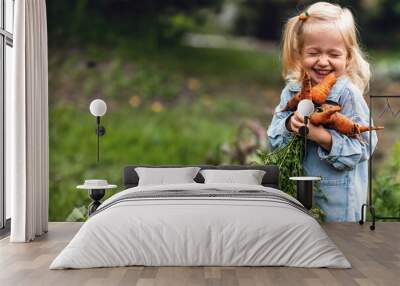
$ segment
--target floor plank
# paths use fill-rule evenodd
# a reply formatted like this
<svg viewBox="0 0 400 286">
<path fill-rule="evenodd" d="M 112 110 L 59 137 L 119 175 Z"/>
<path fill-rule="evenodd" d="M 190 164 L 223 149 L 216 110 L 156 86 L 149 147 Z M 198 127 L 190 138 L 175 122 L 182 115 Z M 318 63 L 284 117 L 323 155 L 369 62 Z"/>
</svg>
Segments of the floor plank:
<svg viewBox="0 0 400 286">
<path fill-rule="evenodd" d="M 62 250 L 80 228 L 81 223 L 49 223 L 49 233 L 31 243 L 10 243 L 8 238 L 0 239 L 0 285 L 5 286 L 30 285 L 55 285 L 60 286 L 85 285 L 125 285 L 148 286 L 179 286 L 183 285 L 206 286 L 215 286 L 219 285 L 236 286 L 296 285 L 363 285 L 385 286 L 400 285 L 397 277 L 400 272 L 400 223 L 378 223 L 375 231 L 370 231 L 368 225 L 360 226 L 354 223 L 336 223 L 324 224 L 323 228 L 342 251 L 352 264 L 353 269 L 316 269 L 281 267 L 145 267 L 141 266 L 76 270 L 65 270 L 49 271 L 48 267 L 57 254 Z"/>
</svg>

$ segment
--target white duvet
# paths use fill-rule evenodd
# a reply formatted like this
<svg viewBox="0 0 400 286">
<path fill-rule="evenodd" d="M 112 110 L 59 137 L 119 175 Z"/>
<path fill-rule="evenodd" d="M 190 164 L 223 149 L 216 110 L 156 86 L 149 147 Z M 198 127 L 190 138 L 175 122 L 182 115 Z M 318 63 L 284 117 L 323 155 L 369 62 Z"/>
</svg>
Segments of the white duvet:
<svg viewBox="0 0 400 286">
<path fill-rule="evenodd" d="M 351 268 L 350 264 L 327 235 L 315 219 L 297 208 L 277 201 L 258 198 L 185 197 L 140 199 L 123 201 L 106 207 L 110 202 L 133 192 L 177 190 L 193 190 L 204 191 L 209 188 L 220 191 L 260 190 L 288 197 L 293 201 L 298 202 L 279 190 L 260 186 L 229 184 L 194 184 L 187 184 L 137 187 L 125 190 L 106 200 L 100 207 L 104 209 L 88 219 L 72 240 L 50 265 L 50 269 L 103 267 L 135 265 L 158 266 L 271 266 L 316 267 Z"/>
</svg>

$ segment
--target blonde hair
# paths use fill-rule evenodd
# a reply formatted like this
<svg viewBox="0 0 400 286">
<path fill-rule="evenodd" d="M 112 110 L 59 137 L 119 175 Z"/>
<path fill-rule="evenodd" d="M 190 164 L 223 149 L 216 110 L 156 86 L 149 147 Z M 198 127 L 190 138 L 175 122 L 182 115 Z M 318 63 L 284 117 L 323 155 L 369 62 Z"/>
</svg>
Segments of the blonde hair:
<svg viewBox="0 0 400 286">
<path fill-rule="evenodd" d="M 358 88 L 359 87 L 363 93 L 368 90 L 371 75 L 369 63 L 365 59 L 365 57 L 359 46 L 357 39 L 357 31 L 353 16 L 349 9 L 343 8 L 338 5 L 325 2 L 318 2 L 308 7 L 303 13 L 303 16 L 295 16 L 289 19 L 285 26 L 283 35 L 282 46 L 282 54 L 283 74 L 284 80 L 291 80 L 300 81 L 304 74 L 303 68 L 300 63 L 300 55 L 303 43 L 303 37 L 304 31 L 310 25 L 314 23 L 331 23 L 338 29 L 342 36 L 348 53 L 348 61 L 346 70 L 346 74 Z"/>
</svg>

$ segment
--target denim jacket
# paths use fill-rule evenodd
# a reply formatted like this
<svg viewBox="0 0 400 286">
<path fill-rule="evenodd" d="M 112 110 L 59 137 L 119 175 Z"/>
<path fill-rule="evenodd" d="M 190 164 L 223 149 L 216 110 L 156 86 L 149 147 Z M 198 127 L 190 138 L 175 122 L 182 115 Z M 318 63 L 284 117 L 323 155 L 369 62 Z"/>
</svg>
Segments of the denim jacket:
<svg viewBox="0 0 400 286">
<path fill-rule="evenodd" d="M 303 167 L 307 176 L 321 176 L 320 188 L 322 195 L 314 194 L 314 202 L 318 204 L 325 213 L 327 221 L 356 221 L 360 219 L 361 213 L 361 205 L 366 201 L 368 182 L 369 136 L 369 132 L 361 133 L 361 140 L 343 135 L 332 129 L 327 129 L 332 137 L 332 145 L 330 153 L 309 139 L 307 143 L 307 155 L 303 160 Z M 338 103 L 341 107 L 341 112 L 355 122 L 364 125 L 369 125 L 369 108 L 361 92 L 351 81 L 348 77 L 342 76 L 337 81 L 330 91 L 327 100 Z M 268 129 L 268 140 L 273 150 L 288 143 L 291 134 L 286 128 L 285 122 L 292 112 L 280 112 L 291 98 L 302 88 L 298 82 L 289 82 L 282 91 L 280 103 L 276 108 L 276 112 Z M 376 131 L 372 131 L 372 152 L 377 144 Z"/>
</svg>

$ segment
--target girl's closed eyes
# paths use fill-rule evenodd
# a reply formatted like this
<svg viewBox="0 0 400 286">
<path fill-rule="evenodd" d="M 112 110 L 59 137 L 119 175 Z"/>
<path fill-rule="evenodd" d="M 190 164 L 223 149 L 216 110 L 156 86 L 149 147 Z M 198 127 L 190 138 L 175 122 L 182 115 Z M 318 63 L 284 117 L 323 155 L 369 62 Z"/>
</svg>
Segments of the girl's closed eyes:
<svg viewBox="0 0 400 286">
<path fill-rule="evenodd" d="M 343 56 L 343 54 L 339 52 L 334 52 L 328 51 L 328 56 L 333 57 L 338 57 Z M 318 51 L 308 51 L 304 54 L 311 56 L 318 56 L 322 53 Z"/>
</svg>

